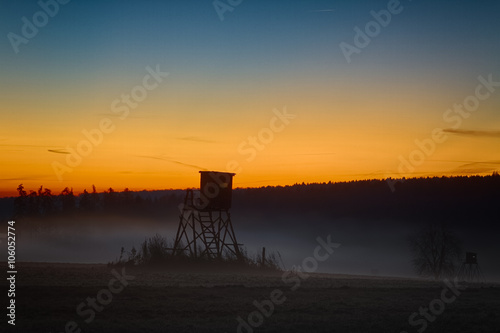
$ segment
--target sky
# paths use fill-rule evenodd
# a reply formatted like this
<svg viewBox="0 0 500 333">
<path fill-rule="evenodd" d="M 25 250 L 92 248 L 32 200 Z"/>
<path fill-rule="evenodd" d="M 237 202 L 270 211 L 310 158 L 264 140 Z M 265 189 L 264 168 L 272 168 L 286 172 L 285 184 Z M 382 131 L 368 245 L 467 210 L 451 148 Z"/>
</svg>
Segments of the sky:
<svg viewBox="0 0 500 333">
<path fill-rule="evenodd" d="M 500 169 L 500 45 L 498 41 L 500 6 L 499 1 L 328 1 L 324 0 L 280 1 L 180 1 L 0 1 L 0 176 L 0 196 L 15 195 L 18 184 L 34 190 L 42 185 L 57 192 L 68 186 L 78 193 L 95 185 L 99 192 L 107 188 L 141 190 L 198 187 L 200 170 L 235 171 L 234 187 L 246 187 L 393 177 L 489 174 Z"/>
</svg>

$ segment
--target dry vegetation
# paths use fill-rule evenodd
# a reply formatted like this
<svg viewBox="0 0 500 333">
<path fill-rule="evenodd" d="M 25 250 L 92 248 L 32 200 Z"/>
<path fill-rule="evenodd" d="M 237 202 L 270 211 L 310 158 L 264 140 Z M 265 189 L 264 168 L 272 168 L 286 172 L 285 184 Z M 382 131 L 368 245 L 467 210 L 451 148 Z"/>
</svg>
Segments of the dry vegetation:
<svg viewBox="0 0 500 333">
<path fill-rule="evenodd" d="M 95 320 L 87 324 L 76 313 L 76 307 L 88 297 L 96 297 L 96 293 L 107 285 L 112 278 L 111 267 L 103 265 L 21 263 L 18 269 L 18 305 L 16 332 L 63 332 L 67 321 L 75 321 L 84 332 L 236 332 L 238 315 L 245 318 L 255 309 L 253 302 L 268 299 L 273 289 L 281 289 L 287 300 L 282 304 L 276 306 L 274 312 L 255 332 L 384 332 L 418 331 L 407 323 L 409 316 L 421 307 L 427 307 L 432 300 L 439 297 L 443 288 L 443 283 L 417 279 L 379 278 L 321 274 L 312 274 L 294 291 L 282 279 L 282 273 L 255 274 L 186 272 L 180 273 L 158 269 L 127 268 L 127 273 L 135 277 L 123 291 L 115 295 L 112 302 L 96 315 Z M 487 285 L 482 288 L 475 286 L 467 289 L 427 328 L 426 332 L 500 332 L 500 285 Z"/>
</svg>

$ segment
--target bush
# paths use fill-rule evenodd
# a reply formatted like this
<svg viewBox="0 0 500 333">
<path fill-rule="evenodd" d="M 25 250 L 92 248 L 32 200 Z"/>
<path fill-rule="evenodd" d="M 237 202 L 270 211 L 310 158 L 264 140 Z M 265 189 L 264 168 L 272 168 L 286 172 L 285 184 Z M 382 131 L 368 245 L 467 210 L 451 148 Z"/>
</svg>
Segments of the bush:
<svg viewBox="0 0 500 333">
<path fill-rule="evenodd" d="M 280 271 L 280 267 L 275 253 L 270 253 L 263 262 L 260 254 L 251 259 L 245 248 L 240 250 L 241 254 L 239 258 L 230 253 L 224 253 L 221 258 L 200 257 L 196 258 L 188 255 L 173 255 L 173 247 L 170 247 L 166 239 L 157 233 L 155 236 L 145 239 L 138 252 L 133 246 L 129 253 L 122 246 L 120 257 L 108 265 L 117 266 L 138 266 L 142 267 L 161 266 L 168 269 L 199 269 L 210 270 L 214 269 L 221 270 L 243 270 L 247 269 L 256 270 Z M 202 252 L 200 247 L 199 253 Z"/>
</svg>

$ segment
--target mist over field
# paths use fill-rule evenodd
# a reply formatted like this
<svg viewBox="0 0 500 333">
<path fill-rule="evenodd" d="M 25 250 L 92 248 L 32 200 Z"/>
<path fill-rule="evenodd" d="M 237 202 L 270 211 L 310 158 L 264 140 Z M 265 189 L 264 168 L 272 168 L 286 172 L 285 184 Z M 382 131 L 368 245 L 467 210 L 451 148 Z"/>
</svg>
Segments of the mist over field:
<svg viewBox="0 0 500 333">
<path fill-rule="evenodd" d="M 321 263 L 318 272 L 349 274 L 414 277 L 407 237 L 418 228 L 412 225 L 400 226 L 387 231 L 382 223 L 370 221 L 338 220 L 326 223 L 318 219 L 306 223 L 298 216 L 295 221 L 291 217 L 286 220 L 291 223 L 296 222 L 295 226 L 283 232 L 272 225 L 273 221 L 269 220 L 267 225 L 256 229 L 252 227 L 252 222 L 233 213 L 234 222 L 239 242 L 243 244 L 250 255 L 257 255 L 264 245 L 268 252 L 279 252 L 287 269 L 301 264 L 303 259 L 312 256 L 317 237 L 324 237 L 331 235 L 332 241 L 342 244 L 327 263 Z M 90 263 L 107 263 L 119 258 L 121 246 L 129 252 L 134 245 L 137 250 L 145 238 L 153 236 L 157 233 L 168 238 L 172 243 L 175 236 L 177 220 L 170 223 L 144 225 L 140 220 L 124 222 L 118 227 L 109 228 L 104 225 L 110 219 L 105 219 L 95 226 L 81 230 L 70 228 L 63 228 L 49 235 L 30 236 L 20 233 L 18 237 L 18 260 L 23 261 Z M 500 251 L 500 245 L 496 240 L 496 236 L 488 232 L 480 232 L 472 233 L 466 229 L 457 230 L 457 236 L 473 241 L 466 242 L 467 248 L 480 254 L 479 261 L 487 279 L 500 279 L 500 272 L 497 255 Z M 296 227 L 303 222 L 307 228 Z"/>
</svg>

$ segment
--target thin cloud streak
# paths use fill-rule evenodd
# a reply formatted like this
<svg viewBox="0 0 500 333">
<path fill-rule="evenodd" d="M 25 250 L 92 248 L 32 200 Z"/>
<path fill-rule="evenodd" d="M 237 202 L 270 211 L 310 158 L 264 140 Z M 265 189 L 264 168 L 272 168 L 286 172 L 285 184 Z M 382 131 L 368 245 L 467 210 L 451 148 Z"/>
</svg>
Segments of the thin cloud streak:
<svg viewBox="0 0 500 333">
<path fill-rule="evenodd" d="M 0 181 L 22 181 L 20 182 L 29 181 L 40 181 L 51 177 L 44 175 L 30 175 L 32 176 L 21 177 L 5 178 L 1 178 Z"/>
<path fill-rule="evenodd" d="M 500 138 L 500 131 L 496 131 L 476 130 L 470 130 L 454 129 L 448 128 L 450 129 L 443 129 L 443 132 L 451 134 L 466 136 L 485 137 L 491 137 Z"/>
<path fill-rule="evenodd" d="M 60 154 L 70 154 L 70 152 L 69 152 L 64 149 L 48 149 L 48 152 Z"/>
<path fill-rule="evenodd" d="M 97 113 L 96 116 L 105 117 L 123 118 L 122 120 L 126 118 L 127 119 L 144 119 L 151 118 L 147 116 L 149 115 L 132 115 L 128 114 L 125 118 L 124 116 L 120 114 L 104 113 Z"/>
<path fill-rule="evenodd" d="M 189 141 L 205 143 L 215 143 L 215 141 L 204 139 L 200 137 L 193 136 L 190 136 L 186 137 L 176 138 L 179 140 L 185 141 Z"/>
<path fill-rule="evenodd" d="M 146 158 L 151 159 L 160 160 L 168 162 L 175 164 L 184 166 L 197 169 L 197 170 L 201 170 L 206 171 L 209 170 L 200 166 L 185 163 L 175 160 L 171 159 L 167 157 L 157 156 L 149 155 L 151 156 L 143 155 L 134 155 L 134 156 L 142 158 Z"/>
<path fill-rule="evenodd" d="M 330 152 L 326 152 L 322 153 L 302 153 L 290 154 L 293 155 L 311 155 L 309 156 L 318 155 L 335 155 L 338 153 Z"/>
<path fill-rule="evenodd" d="M 459 167 L 467 167 L 477 165 L 500 165 L 500 161 L 486 161 L 482 162 L 473 162 L 465 164 Z"/>
<path fill-rule="evenodd" d="M 312 13 L 323 12 L 333 12 L 336 10 L 332 9 L 320 9 L 316 10 L 309 10 L 308 12 Z"/>
<path fill-rule="evenodd" d="M 46 147 L 47 146 L 39 145 L 29 145 L 13 144 L 0 144 L 0 147 L 34 147 L 38 148 L 42 147 Z"/>
<path fill-rule="evenodd" d="M 453 174 L 472 174 L 489 173 L 497 170 L 500 165 L 500 161 L 493 160 L 495 161 L 490 161 L 474 162 L 462 164 L 452 171 Z"/>
</svg>

